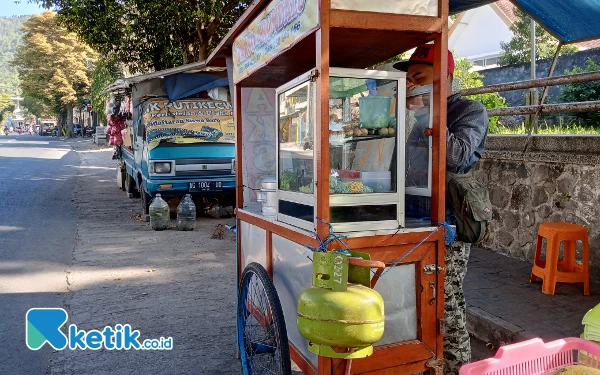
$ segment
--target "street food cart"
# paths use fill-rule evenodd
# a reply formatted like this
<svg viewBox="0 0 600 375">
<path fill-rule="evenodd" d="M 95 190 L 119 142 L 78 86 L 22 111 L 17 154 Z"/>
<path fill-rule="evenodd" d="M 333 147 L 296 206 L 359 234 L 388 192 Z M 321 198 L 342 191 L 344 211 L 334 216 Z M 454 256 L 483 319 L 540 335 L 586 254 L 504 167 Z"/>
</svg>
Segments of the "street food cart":
<svg viewBox="0 0 600 375">
<path fill-rule="evenodd" d="M 444 297 L 444 223 L 448 2 L 435 0 L 359 1 L 341 0 L 275 0 L 254 2 L 222 42 L 231 46 L 228 70 L 233 74 L 236 132 L 238 276 L 240 280 L 238 307 L 238 340 L 245 373 L 285 373 L 280 362 L 289 361 L 285 344 L 289 343 L 289 356 L 305 374 L 408 374 L 424 372 L 442 373 L 442 360 Z M 316 354 L 298 328 L 298 296 L 311 285 L 314 250 L 354 250 L 371 257 L 367 267 L 385 264 L 386 268 L 376 271 L 378 280 L 374 288 L 385 302 L 385 330 L 370 356 L 353 359 L 351 369 L 346 360 Z M 421 111 L 425 102 L 426 125 L 420 129 L 419 140 L 426 145 L 420 163 L 408 164 L 407 143 L 416 126 L 407 114 L 406 75 L 402 72 L 372 67 L 430 40 L 436 42 L 433 88 L 407 94 L 421 97 Z M 249 326 L 244 316 L 255 316 L 258 325 L 269 326 L 262 341 L 244 342 Z M 255 263 L 263 266 L 275 288 L 263 281 L 260 287 L 248 285 L 248 269 L 259 276 Z M 426 204 L 410 210 L 412 197 L 427 197 Z M 245 302 L 251 293 L 265 295 L 253 305 Z M 285 347 L 275 358 L 268 348 Z M 259 355 L 267 353 L 269 359 L 261 360 Z M 419 165 L 420 171 L 411 170 L 412 165 Z"/>
</svg>

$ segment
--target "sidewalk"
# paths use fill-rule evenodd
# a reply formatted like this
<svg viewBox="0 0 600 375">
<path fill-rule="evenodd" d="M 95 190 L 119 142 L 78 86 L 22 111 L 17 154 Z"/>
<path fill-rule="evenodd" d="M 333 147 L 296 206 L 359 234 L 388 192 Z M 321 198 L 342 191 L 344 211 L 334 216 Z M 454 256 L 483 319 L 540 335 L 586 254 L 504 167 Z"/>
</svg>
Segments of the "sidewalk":
<svg viewBox="0 0 600 375">
<path fill-rule="evenodd" d="M 489 250 L 472 248 L 467 273 L 464 284 L 466 301 L 468 306 L 468 327 L 471 334 L 482 341 L 492 343 L 495 347 L 536 337 L 549 341 L 566 337 L 579 337 L 583 330 L 581 322 L 586 312 L 600 302 L 598 285 L 591 284 L 591 296 L 583 296 L 583 284 L 557 284 L 556 295 L 546 295 L 541 292 L 541 280 L 532 284 L 528 283 L 532 266 L 529 262 L 507 257 Z"/>
<path fill-rule="evenodd" d="M 116 186 L 115 161 L 111 160 L 112 148 L 108 146 L 99 147 L 90 141 L 79 138 L 67 141 L 81 156 L 75 202 L 77 206 L 78 234 L 71 267 L 67 276 L 71 293 L 67 299 L 70 324 L 77 324 L 80 329 L 101 329 L 105 326 L 126 323 L 141 331 L 142 338 L 173 337 L 174 349 L 168 352 L 128 351 L 63 351 L 54 353 L 50 374 L 119 374 L 124 373 L 241 374 L 239 362 L 234 359 L 235 331 L 235 236 L 227 231 L 225 240 L 211 240 L 211 234 L 216 224 L 234 220 L 199 219 L 197 230 L 190 232 L 155 232 L 134 216 L 140 212 L 140 200 L 127 198 Z M 583 296 L 581 284 L 558 284 L 554 297 L 541 293 L 541 282 L 529 284 L 531 264 L 480 248 L 473 248 L 464 285 L 468 309 L 468 329 L 474 337 L 495 347 L 536 337 L 549 341 L 564 337 L 579 336 L 583 329 L 581 321 L 587 311 L 600 302 L 598 285 L 591 285 L 592 296 Z M 474 354 L 487 358 L 494 355 L 474 339 Z"/>
<path fill-rule="evenodd" d="M 241 374 L 239 361 L 235 359 L 235 235 L 227 231 L 223 240 L 210 239 L 217 223 L 232 223 L 233 219 L 220 220 L 199 217 L 196 230 L 189 232 L 179 232 L 173 229 L 159 232 L 151 230 L 148 223 L 139 221 L 135 215 L 141 211 L 140 199 L 128 199 L 125 193 L 117 188 L 115 162 L 111 160 L 112 148 L 104 146 L 100 148 L 89 141 L 79 138 L 67 141 L 81 156 L 74 199 L 77 210 L 77 235 L 72 264 L 66 275 L 70 291 L 66 301 L 69 318 L 67 324 L 76 324 L 78 329 L 101 330 L 107 325 L 128 324 L 141 332 L 141 339 L 167 337 L 173 337 L 173 349 L 169 351 L 154 351 L 64 350 L 53 353 L 49 374 L 59 374 Z"/>
</svg>

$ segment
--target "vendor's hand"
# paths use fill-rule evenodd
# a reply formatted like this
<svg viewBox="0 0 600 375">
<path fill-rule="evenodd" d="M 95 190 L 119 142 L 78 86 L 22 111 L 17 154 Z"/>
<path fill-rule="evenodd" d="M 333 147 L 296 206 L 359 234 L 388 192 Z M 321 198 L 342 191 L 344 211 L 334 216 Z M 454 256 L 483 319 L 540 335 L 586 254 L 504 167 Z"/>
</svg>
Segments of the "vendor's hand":
<svg viewBox="0 0 600 375">
<path fill-rule="evenodd" d="M 411 81 L 407 79 L 406 84 L 407 91 L 408 90 L 412 90 L 418 87 L 419 85 L 414 83 Z"/>
</svg>

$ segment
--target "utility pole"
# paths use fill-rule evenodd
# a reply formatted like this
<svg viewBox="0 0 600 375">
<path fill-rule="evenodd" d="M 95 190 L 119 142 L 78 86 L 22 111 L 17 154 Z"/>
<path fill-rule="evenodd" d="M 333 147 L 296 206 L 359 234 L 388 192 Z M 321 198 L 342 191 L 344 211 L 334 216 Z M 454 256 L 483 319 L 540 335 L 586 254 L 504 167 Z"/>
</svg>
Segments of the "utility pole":
<svg viewBox="0 0 600 375">
<path fill-rule="evenodd" d="M 530 56 L 531 60 L 530 71 L 532 80 L 536 79 L 536 23 L 532 17 L 530 20 L 531 55 Z M 529 117 L 530 127 L 532 127 L 534 133 L 538 133 L 538 116 L 530 115 Z M 536 105 L 540 103 L 538 103 L 537 90 L 533 87 L 530 91 L 530 101 L 531 105 Z"/>
</svg>

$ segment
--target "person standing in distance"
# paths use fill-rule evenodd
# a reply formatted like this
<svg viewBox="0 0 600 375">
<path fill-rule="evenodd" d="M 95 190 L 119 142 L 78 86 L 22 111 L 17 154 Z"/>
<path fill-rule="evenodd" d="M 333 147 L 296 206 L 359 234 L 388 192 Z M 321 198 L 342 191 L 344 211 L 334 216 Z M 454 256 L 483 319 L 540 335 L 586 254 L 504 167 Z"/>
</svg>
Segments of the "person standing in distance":
<svg viewBox="0 0 600 375">
<path fill-rule="evenodd" d="M 488 116 L 485 107 L 479 102 L 462 98 L 460 94 L 454 94 L 452 88 L 455 63 L 452 52 L 448 51 L 448 71 L 447 128 L 446 136 L 447 142 L 446 168 L 448 172 L 459 174 L 467 174 L 473 169 L 482 156 L 488 131 Z M 452 246 L 446 246 L 445 303 L 444 321 L 445 325 L 444 340 L 444 375 L 458 375 L 460 367 L 471 360 L 470 338 L 466 326 L 466 307 L 463 290 L 463 281 L 466 273 L 471 244 L 457 241 Z M 433 84 L 433 66 L 435 50 L 435 44 L 424 44 L 417 48 L 408 61 L 400 62 L 394 65 L 395 69 L 407 72 L 407 89 L 411 90 L 419 86 Z"/>
</svg>

